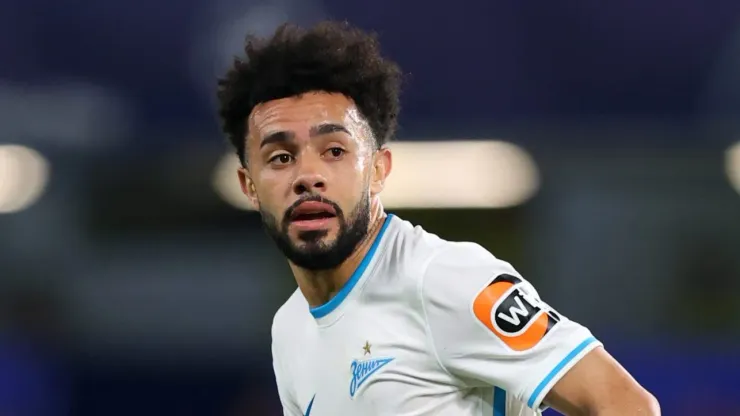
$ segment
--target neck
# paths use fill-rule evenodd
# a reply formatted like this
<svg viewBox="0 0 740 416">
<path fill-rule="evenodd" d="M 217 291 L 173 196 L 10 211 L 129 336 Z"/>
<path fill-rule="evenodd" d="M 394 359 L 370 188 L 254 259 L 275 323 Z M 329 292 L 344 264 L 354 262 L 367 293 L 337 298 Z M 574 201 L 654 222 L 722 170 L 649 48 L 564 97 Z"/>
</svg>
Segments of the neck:
<svg viewBox="0 0 740 416">
<path fill-rule="evenodd" d="M 307 270 L 290 263 L 291 268 L 299 288 L 311 307 L 317 307 L 326 303 L 336 295 L 350 278 L 374 242 L 387 216 L 381 205 L 377 204 L 371 204 L 371 219 L 367 235 L 358 245 L 351 255 L 340 265 L 333 269 L 317 271 Z"/>
</svg>

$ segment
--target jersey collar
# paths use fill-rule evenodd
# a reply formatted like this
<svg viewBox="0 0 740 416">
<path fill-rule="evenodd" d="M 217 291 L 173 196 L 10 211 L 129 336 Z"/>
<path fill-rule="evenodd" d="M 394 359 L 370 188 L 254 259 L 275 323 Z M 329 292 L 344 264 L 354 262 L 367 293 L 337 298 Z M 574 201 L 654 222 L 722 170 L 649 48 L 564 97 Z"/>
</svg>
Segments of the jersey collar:
<svg viewBox="0 0 740 416">
<path fill-rule="evenodd" d="M 315 319 L 322 319 L 338 308 L 347 297 L 355 286 L 361 279 L 369 265 L 370 265 L 376 254 L 376 252 L 391 221 L 393 214 L 388 214 L 372 245 L 358 266 L 349 279 L 335 296 L 326 303 L 319 306 L 310 308 L 310 312 Z"/>
</svg>

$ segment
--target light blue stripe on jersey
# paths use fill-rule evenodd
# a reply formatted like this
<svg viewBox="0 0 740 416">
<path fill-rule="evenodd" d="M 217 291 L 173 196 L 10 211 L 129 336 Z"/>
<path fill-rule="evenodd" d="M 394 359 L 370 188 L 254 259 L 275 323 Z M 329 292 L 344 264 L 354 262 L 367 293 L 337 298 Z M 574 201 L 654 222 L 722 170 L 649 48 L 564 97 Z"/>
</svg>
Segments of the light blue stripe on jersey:
<svg viewBox="0 0 740 416">
<path fill-rule="evenodd" d="M 506 391 L 498 387 L 495 387 L 493 394 L 493 416 L 506 416 Z"/>
<path fill-rule="evenodd" d="M 350 278 L 345 284 L 336 296 L 323 305 L 314 308 L 310 308 L 310 313 L 316 318 L 320 318 L 326 316 L 339 306 L 351 291 L 358 281 L 373 258 L 381 240 L 391 220 L 392 214 L 388 214 L 381 228 L 372 245 L 359 265 Z"/>
<path fill-rule="evenodd" d="M 533 408 L 536 400 L 546 386 L 551 382 L 553 378 L 557 376 L 566 365 L 567 365 L 586 348 L 597 341 L 594 337 L 590 337 L 577 346 L 553 368 L 551 372 L 544 378 L 534 390 L 527 403 L 530 408 Z"/>
</svg>

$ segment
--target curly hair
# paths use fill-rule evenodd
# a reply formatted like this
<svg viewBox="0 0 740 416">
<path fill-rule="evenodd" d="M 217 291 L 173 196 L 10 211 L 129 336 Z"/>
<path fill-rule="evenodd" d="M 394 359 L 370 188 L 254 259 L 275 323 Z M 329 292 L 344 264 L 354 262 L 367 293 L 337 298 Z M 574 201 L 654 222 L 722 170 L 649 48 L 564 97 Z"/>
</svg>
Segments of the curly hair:
<svg viewBox="0 0 740 416">
<path fill-rule="evenodd" d="M 269 101 L 303 94 L 307 92 L 318 91 L 342 94 L 352 100 L 369 124 L 377 147 L 384 145 L 395 133 L 399 108 L 399 93 L 401 81 L 401 72 L 395 63 L 381 56 L 379 43 L 375 34 L 365 32 L 344 22 L 323 22 L 307 30 L 291 24 L 282 24 L 270 38 L 247 37 L 245 49 L 246 59 L 235 58 L 233 65 L 222 79 L 218 81 L 219 114 L 222 120 L 223 130 L 235 148 L 241 162 L 246 165 L 245 139 L 248 132 L 246 120 L 256 105 Z"/>
</svg>

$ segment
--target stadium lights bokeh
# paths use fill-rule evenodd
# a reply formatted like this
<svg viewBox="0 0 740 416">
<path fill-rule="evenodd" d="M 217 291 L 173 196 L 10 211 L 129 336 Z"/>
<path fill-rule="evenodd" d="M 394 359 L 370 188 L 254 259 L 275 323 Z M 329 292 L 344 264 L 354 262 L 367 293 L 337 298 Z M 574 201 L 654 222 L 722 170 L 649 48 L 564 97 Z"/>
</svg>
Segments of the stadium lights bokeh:
<svg viewBox="0 0 740 416">
<path fill-rule="evenodd" d="M 7 214 L 19 212 L 33 205 L 41 196 L 46 187 L 49 177 L 49 163 L 41 154 L 30 148 L 18 145 L 0 145 L 0 214 Z"/>
<path fill-rule="evenodd" d="M 728 148 L 725 154 L 725 172 L 732 187 L 740 194 L 740 141 Z"/>
<path fill-rule="evenodd" d="M 387 208 L 506 208 L 522 204 L 531 198 L 539 189 L 540 179 L 537 167 L 531 156 L 523 149 L 511 143 L 500 141 L 443 141 L 439 142 L 397 142 L 390 145 L 393 151 L 393 170 L 381 197 Z M 216 192 L 224 201 L 237 208 L 249 210 L 254 209 L 241 191 L 235 172 L 238 166 L 238 159 L 232 154 L 228 154 L 217 164 L 213 177 L 213 185 Z"/>
</svg>

